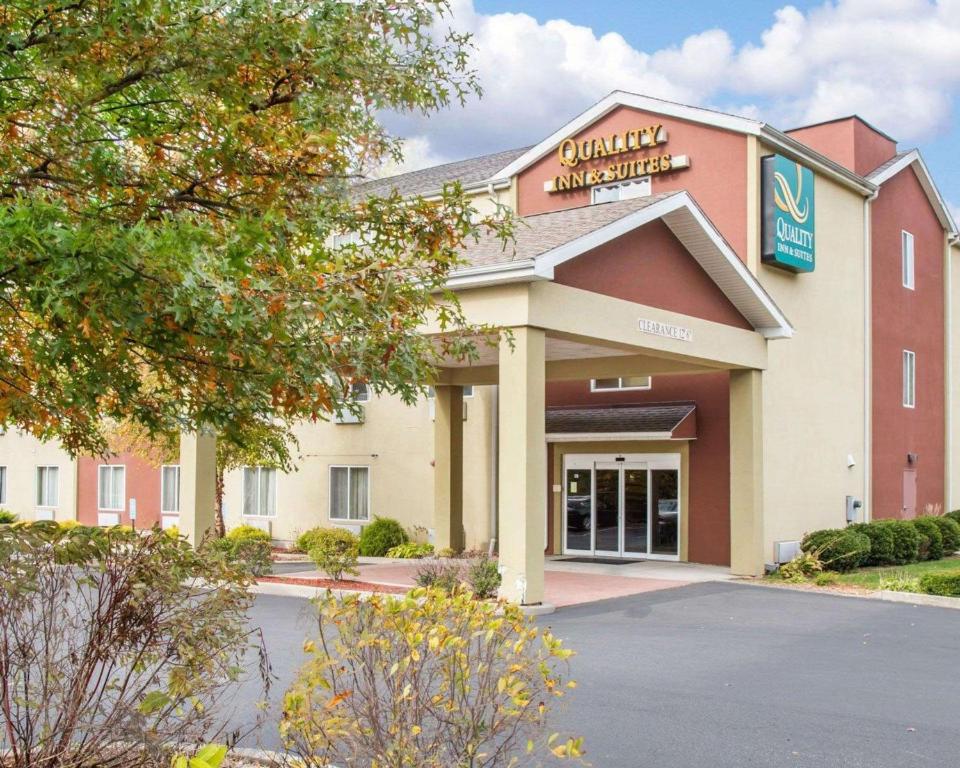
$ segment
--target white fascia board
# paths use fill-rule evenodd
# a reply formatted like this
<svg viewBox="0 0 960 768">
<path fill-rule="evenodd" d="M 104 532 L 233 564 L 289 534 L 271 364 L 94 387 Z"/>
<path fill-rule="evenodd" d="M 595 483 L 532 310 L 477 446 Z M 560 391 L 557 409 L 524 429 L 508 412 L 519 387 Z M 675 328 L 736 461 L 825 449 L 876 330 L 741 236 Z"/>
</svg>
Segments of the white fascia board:
<svg viewBox="0 0 960 768">
<path fill-rule="evenodd" d="M 452 289 L 468 287 L 477 287 L 508 282 L 527 281 L 536 280 L 538 276 L 535 271 L 535 261 L 528 260 L 471 268 L 453 272 L 447 280 L 447 287 Z"/>
<path fill-rule="evenodd" d="M 547 442 L 586 442 L 619 441 L 643 441 L 666 440 L 689 440 L 695 438 L 674 438 L 671 431 L 665 432 L 638 432 L 564 433 L 547 433 L 546 438 Z"/>
<path fill-rule="evenodd" d="M 624 91 L 614 91 L 609 94 L 523 154 L 494 175 L 491 179 L 500 179 L 512 177 L 553 149 L 564 139 L 576 134 L 617 107 L 627 107 L 713 126 L 740 133 L 755 133 L 763 124 L 753 120 L 710 110 L 676 103 Z"/>
<path fill-rule="evenodd" d="M 918 179 L 935 211 L 941 224 L 948 234 L 954 237 L 958 235 L 957 224 L 953 219 L 952 215 L 919 151 L 915 149 L 906 154 L 896 162 L 876 174 L 871 174 L 869 179 L 879 186 L 885 183 L 910 166 L 914 166 Z"/>
</svg>

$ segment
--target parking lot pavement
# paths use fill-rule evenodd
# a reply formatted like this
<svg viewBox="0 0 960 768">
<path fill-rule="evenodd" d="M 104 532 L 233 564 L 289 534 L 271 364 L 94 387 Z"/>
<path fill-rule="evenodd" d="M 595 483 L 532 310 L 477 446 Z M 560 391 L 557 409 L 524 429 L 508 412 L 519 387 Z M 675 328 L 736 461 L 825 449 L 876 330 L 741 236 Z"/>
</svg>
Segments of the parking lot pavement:
<svg viewBox="0 0 960 768">
<path fill-rule="evenodd" d="M 553 725 L 585 736 L 590 763 L 599 768 L 724 766 L 884 768 L 956 764 L 960 750 L 960 672 L 960 612 L 941 609 L 727 583 L 704 583 L 570 607 L 542 619 L 577 652 L 572 672 L 578 683 Z M 252 623 L 263 628 L 278 679 L 273 700 L 279 698 L 302 659 L 301 644 L 313 629 L 307 602 L 299 599 L 260 595 L 251 614 Z M 251 720 L 255 697 L 249 687 L 238 698 L 237 724 Z M 278 745 L 275 722 L 262 728 L 258 743 L 271 749 Z"/>
</svg>

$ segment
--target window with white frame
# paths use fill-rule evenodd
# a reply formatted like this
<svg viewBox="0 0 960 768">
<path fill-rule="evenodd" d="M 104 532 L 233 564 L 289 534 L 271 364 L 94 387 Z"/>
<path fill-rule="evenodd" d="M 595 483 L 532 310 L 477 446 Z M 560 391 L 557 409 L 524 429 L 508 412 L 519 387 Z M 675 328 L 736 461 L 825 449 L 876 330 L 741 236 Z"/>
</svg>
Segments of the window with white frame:
<svg viewBox="0 0 960 768">
<path fill-rule="evenodd" d="M 368 384 L 361 382 L 356 382 L 351 385 L 351 396 L 354 402 L 359 403 L 366 403 L 370 401 L 370 390 Z"/>
<path fill-rule="evenodd" d="M 591 202 L 594 204 L 610 202 L 648 196 L 651 194 L 651 178 L 647 176 L 610 185 L 598 186 L 593 187 L 591 193 Z"/>
<path fill-rule="evenodd" d="M 914 236 L 910 233 L 906 231 L 902 231 L 902 283 L 904 287 L 913 290 L 915 289 L 915 263 Z"/>
<path fill-rule="evenodd" d="M 37 469 L 37 490 L 36 499 L 38 507 L 51 508 L 59 507 L 59 466 L 39 466 Z"/>
<path fill-rule="evenodd" d="M 0 466 L 0 505 L 3 505 L 7 503 L 7 466 Z"/>
<path fill-rule="evenodd" d="M 179 505 L 180 495 L 180 469 L 179 465 L 164 465 L 161 469 L 161 513 L 179 513 L 180 509 Z"/>
<path fill-rule="evenodd" d="M 463 397 L 465 398 L 474 397 L 474 389 L 473 385 L 465 385 L 462 387 L 463 391 Z M 435 390 L 433 386 L 428 386 L 427 391 L 427 398 L 432 400 L 435 396 Z"/>
<path fill-rule="evenodd" d="M 124 510 L 125 486 L 125 465 L 99 465 L 98 470 L 98 510 L 103 511 L 112 511 L 116 512 Z"/>
<path fill-rule="evenodd" d="M 243 515 L 253 517 L 276 517 L 276 491 L 277 473 L 275 469 L 264 467 L 244 467 L 243 472 Z"/>
<path fill-rule="evenodd" d="M 652 380 L 650 376 L 634 376 L 630 377 L 604 378 L 591 380 L 591 392 L 597 392 L 635 390 L 648 390 L 652 388 Z"/>
<path fill-rule="evenodd" d="M 332 465 L 330 469 L 329 519 L 355 522 L 369 520 L 370 492 L 370 483 L 369 466 Z"/>
<path fill-rule="evenodd" d="M 916 356 L 914 352 L 907 350 L 903 350 L 903 407 L 915 408 L 916 403 Z"/>
</svg>

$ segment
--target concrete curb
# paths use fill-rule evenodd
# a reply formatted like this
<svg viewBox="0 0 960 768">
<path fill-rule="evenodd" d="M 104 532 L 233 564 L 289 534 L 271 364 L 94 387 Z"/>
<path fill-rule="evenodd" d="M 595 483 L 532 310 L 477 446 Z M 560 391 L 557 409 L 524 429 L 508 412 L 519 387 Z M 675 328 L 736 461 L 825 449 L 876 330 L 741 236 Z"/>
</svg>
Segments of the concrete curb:
<svg viewBox="0 0 960 768">
<path fill-rule="evenodd" d="M 523 614 L 527 616 L 539 616 L 548 615 L 554 613 L 557 609 L 556 605 L 549 603 L 542 603 L 535 605 L 523 605 L 519 606 Z"/>
<path fill-rule="evenodd" d="M 757 580 L 742 579 L 735 582 L 769 589 L 786 590 L 808 594 L 812 594 L 910 604 L 923 607 L 936 607 L 960 610 L 960 598 L 930 595 L 919 593 L 884 590 L 874 590 L 858 593 L 841 590 L 833 590 L 828 587 L 823 588 L 810 585 L 795 585 L 787 583 L 774 584 Z"/>
<path fill-rule="evenodd" d="M 885 590 L 878 590 L 878 599 L 886 601 L 911 604 L 919 606 L 937 607 L 960 610 L 960 599 L 954 597 L 950 597 L 915 593 L 909 592 L 901 592 Z"/>
</svg>

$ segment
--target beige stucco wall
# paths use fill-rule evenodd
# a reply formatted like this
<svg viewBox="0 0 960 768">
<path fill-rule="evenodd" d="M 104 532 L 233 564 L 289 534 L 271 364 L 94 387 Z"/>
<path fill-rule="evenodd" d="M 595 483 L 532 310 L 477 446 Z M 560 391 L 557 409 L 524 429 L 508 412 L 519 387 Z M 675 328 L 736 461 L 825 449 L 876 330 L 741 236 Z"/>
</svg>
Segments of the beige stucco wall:
<svg viewBox="0 0 960 768">
<path fill-rule="evenodd" d="M 59 467 L 59 504 L 53 511 L 55 520 L 76 519 L 77 464 L 56 441 L 44 443 L 29 435 L 12 430 L 0 436 L 0 466 L 6 466 L 7 484 L 6 502 L 2 506 L 18 515 L 21 520 L 36 519 L 37 484 L 37 467 L 44 465 Z"/>
<path fill-rule="evenodd" d="M 812 273 L 794 274 L 761 264 L 758 268 L 758 278 L 792 323 L 796 332 L 793 338 L 768 343 L 768 366 L 763 375 L 763 459 L 764 557 L 771 561 L 774 541 L 799 539 L 806 531 L 845 524 L 845 495 L 865 498 L 865 345 L 864 200 L 862 196 L 818 175 L 816 179 L 816 268 Z M 855 467 L 848 467 L 848 454 L 854 458 Z"/>
<path fill-rule="evenodd" d="M 418 525 L 430 530 L 433 526 L 433 480 L 434 436 L 430 402 L 423 397 L 413 406 L 406 406 L 396 397 L 375 397 L 363 406 L 365 414 L 364 424 L 305 423 L 296 429 L 300 445 L 296 471 L 277 476 L 276 516 L 270 521 L 274 539 L 291 542 L 300 533 L 312 527 L 334 525 L 329 516 L 329 466 L 334 465 L 357 465 L 370 467 L 371 515 L 396 518 L 409 530 Z M 485 547 L 490 537 L 492 416 L 495 399 L 495 387 L 477 386 L 472 397 L 464 398 L 467 419 L 464 423 L 464 523 L 467 548 Z M 226 524 L 229 528 L 242 523 L 242 472 L 230 472 L 225 479 Z"/>
</svg>

